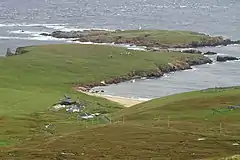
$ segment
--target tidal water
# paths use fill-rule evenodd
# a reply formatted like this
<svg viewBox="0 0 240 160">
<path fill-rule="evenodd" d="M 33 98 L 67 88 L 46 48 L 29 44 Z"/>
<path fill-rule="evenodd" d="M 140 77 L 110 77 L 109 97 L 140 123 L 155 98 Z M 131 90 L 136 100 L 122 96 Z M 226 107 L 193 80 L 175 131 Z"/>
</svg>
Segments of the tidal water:
<svg viewBox="0 0 240 160">
<path fill-rule="evenodd" d="M 64 39 L 57 39 L 38 35 L 43 32 L 51 32 L 57 30 L 67 31 L 97 28 L 98 29 L 137 29 L 141 27 L 143 29 L 166 29 L 189 30 L 206 33 L 212 35 L 219 35 L 230 38 L 234 40 L 240 39 L 240 0 L 143 0 L 123 0 L 119 1 L 115 0 L 43 0 L 39 1 L 35 0 L 0 0 L 0 55 L 4 55 L 8 47 L 13 50 L 17 47 L 21 46 L 62 43 L 71 43 Z M 217 86 L 223 86 L 240 85 L 239 79 L 240 77 L 240 62 L 236 61 L 224 63 L 216 63 L 209 65 L 196 66 L 194 70 L 183 71 L 170 74 L 158 79 L 137 81 L 134 83 L 127 82 L 116 85 L 111 85 L 105 88 L 106 94 L 115 95 L 126 97 L 149 98 L 154 98 L 176 93 Z M 222 54 L 230 55 L 240 57 L 240 45 L 210 48 L 204 48 L 201 50 L 212 50 Z"/>
<path fill-rule="evenodd" d="M 123 97 L 127 97 L 135 99 L 149 99 L 161 97 L 174 94 L 179 93 L 197 90 L 210 88 L 217 87 L 223 87 L 240 85 L 240 61 L 216 62 L 216 56 L 208 56 L 213 60 L 212 64 L 201 65 L 192 67 L 193 69 L 175 72 L 167 74 L 160 78 L 152 79 L 140 80 L 136 80 L 135 83 L 130 82 L 125 82 L 115 85 L 111 85 L 104 87 L 97 87 L 93 90 L 104 90 L 106 95 L 119 96 Z M 240 45 L 230 45 L 232 46 L 216 47 L 211 48 L 209 47 L 198 49 L 204 52 L 209 51 L 213 51 L 219 53 L 219 55 L 229 55 L 233 56 L 240 57 Z"/>
</svg>

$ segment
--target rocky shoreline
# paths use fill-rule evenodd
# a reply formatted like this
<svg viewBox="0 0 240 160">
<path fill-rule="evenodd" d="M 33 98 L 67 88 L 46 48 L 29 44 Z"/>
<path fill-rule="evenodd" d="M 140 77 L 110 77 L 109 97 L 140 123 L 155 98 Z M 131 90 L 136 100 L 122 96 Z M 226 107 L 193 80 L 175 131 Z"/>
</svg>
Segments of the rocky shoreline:
<svg viewBox="0 0 240 160">
<path fill-rule="evenodd" d="M 197 59 L 193 59 L 189 58 L 190 59 L 184 59 L 177 61 L 174 63 L 168 63 L 168 65 L 164 66 L 157 66 L 157 68 L 156 70 L 144 71 L 134 71 L 123 76 L 116 77 L 111 79 L 100 81 L 102 82 L 94 82 L 87 84 L 74 84 L 74 89 L 78 91 L 82 91 L 87 92 L 91 90 L 93 88 L 99 86 L 106 86 L 112 84 L 116 84 L 127 81 L 135 79 L 148 78 L 146 79 L 157 78 L 162 77 L 164 74 L 177 71 L 183 70 L 192 69 L 191 66 L 206 64 L 214 62 L 209 58 L 204 56 L 202 56 Z"/>
<path fill-rule="evenodd" d="M 240 44 L 240 40 L 236 41 L 233 41 L 229 39 L 224 39 L 223 37 L 219 36 L 213 37 L 205 34 L 193 32 L 186 34 L 188 37 L 195 36 L 199 38 L 198 40 L 194 40 L 187 42 L 184 41 L 180 43 L 170 43 L 166 42 L 160 38 L 156 37 L 153 37 L 157 34 L 161 34 L 157 32 L 159 31 L 146 31 L 124 31 L 118 30 L 114 31 L 94 30 L 86 30 L 82 31 L 72 31 L 68 32 L 62 31 L 55 31 L 50 34 L 46 33 L 43 33 L 40 35 L 45 36 L 50 36 L 56 38 L 74 39 L 73 41 L 85 42 L 100 43 L 104 43 L 125 44 L 129 44 L 139 46 L 145 46 L 149 49 L 156 47 L 159 48 L 193 48 L 209 46 L 214 46 L 225 45 L 223 46 L 234 44 Z M 173 31 L 165 31 L 171 34 L 176 34 L 179 32 Z M 181 35 L 176 35 L 176 38 L 182 39 Z M 133 32 L 132 36 L 128 36 Z M 186 32 L 182 32 L 183 34 Z M 185 38 L 187 37 L 182 37 Z"/>
</svg>

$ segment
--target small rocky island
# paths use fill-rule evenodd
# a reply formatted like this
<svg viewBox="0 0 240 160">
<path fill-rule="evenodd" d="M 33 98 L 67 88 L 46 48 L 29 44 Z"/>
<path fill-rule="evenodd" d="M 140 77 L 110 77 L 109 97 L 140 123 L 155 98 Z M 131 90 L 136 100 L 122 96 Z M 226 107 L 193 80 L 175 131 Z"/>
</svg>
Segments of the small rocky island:
<svg viewBox="0 0 240 160">
<path fill-rule="evenodd" d="M 181 31 L 159 30 L 117 30 L 113 31 L 97 30 L 85 30 L 81 31 L 72 31 L 68 32 L 60 31 L 55 31 L 50 34 L 46 33 L 40 34 L 43 36 L 51 36 L 57 38 L 69 38 L 74 39 L 74 41 L 84 42 L 103 43 L 127 44 L 133 44 L 139 46 L 153 47 L 164 48 L 193 48 L 207 46 L 229 45 L 230 44 L 240 44 L 240 40 L 236 41 L 233 41 L 229 39 L 226 39 L 220 36 L 213 37 L 206 34 L 188 31 Z"/>
<path fill-rule="evenodd" d="M 220 62 L 224 62 L 229 61 L 239 60 L 239 58 L 231 56 L 217 56 L 216 61 Z"/>
</svg>

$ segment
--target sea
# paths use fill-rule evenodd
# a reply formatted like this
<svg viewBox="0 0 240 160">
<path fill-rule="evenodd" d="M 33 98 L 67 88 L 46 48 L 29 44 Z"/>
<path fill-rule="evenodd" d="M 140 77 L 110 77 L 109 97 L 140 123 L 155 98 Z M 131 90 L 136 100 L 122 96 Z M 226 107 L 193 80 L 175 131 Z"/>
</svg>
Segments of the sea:
<svg viewBox="0 0 240 160">
<path fill-rule="evenodd" d="M 208 34 L 214 36 L 218 35 L 235 40 L 240 40 L 240 0 L 142 0 L 123 0 L 119 1 L 115 0 L 0 0 L 0 56 L 4 56 L 8 47 L 13 51 L 18 47 L 34 45 L 51 44 L 74 43 L 68 40 L 41 36 L 40 33 L 50 33 L 57 30 L 66 31 L 90 29 L 104 29 L 108 30 L 123 29 L 157 29 L 180 30 L 189 30 Z M 216 57 L 212 56 L 214 63 L 199 66 L 195 66 L 190 70 L 181 71 L 167 74 L 160 78 L 154 79 L 136 80 L 135 83 L 126 82 L 101 88 L 105 90 L 104 94 L 131 98 L 150 99 L 173 94 L 208 88 L 240 85 L 240 61 L 233 61 L 224 63 L 216 62 Z M 203 51 L 214 51 L 222 55 L 227 55 L 240 57 L 240 45 L 230 45 L 228 46 L 209 47 L 199 48 Z"/>
</svg>

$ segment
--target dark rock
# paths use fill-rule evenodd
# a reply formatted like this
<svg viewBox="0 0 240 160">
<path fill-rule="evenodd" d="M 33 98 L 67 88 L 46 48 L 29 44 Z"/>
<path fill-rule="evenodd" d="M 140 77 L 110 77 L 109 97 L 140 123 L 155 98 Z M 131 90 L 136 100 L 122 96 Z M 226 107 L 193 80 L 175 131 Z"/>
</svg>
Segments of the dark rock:
<svg viewBox="0 0 240 160">
<path fill-rule="evenodd" d="M 86 30 L 82 31 L 72 31 L 68 32 L 60 31 L 56 31 L 52 32 L 51 36 L 57 38 L 79 38 L 81 40 L 82 37 L 84 40 L 85 41 L 90 38 L 94 38 L 94 42 L 97 41 L 103 41 L 99 38 L 105 37 L 108 32 L 107 31 L 99 30 Z"/>
<path fill-rule="evenodd" d="M 28 50 L 27 50 L 23 47 L 18 47 L 15 52 L 15 55 L 23 54 L 29 52 Z"/>
<path fill-rule="evenodd" d="M 237 57 L 229 56 L 217 56 L 217 61 L 220 62 L 224 62 L 228 61 L 239 60 Z"/>
<path fill-rule="evenodd" d="M 240 44 L 240 40 L 236 40 L 238 41 L 234 41 L 234 44 Z"/>
<path fill-rule="evenodd" d="M 205 53 L 203 54 L 205 55 L 216 55 L 218 53 L 209 51 Z"/>
<path fill-rule="evenodd" d="M 187 63 L 178 63 L 174 66 L 176 66 L 176 70 L 180 70 L 191 69 L 190 65 Z"/>
<path fill-rule="evenodd" d="M 240 43 L 239 39 L 238 41 L 233 41 L 229 39 L 224 39 L 223 37 L 219 36 L 215 37 L 211 37 L 210 39 L 205 39 L 201 41 L 194 41 L 188 46 L 196 48 L 197 47 L 212 46 L 217 46 L 222 45 L 224 46 L 234 44 L 238 44 Z"/>
<path fill-rule="evenodd" d="M 76 31 L 67 32 L 61 31 L 56 31 L 52 32 L 52 34 L 43 33 L 40 35 L 47 36 L 51 36 L 57 38 L 80 38 L 81 37 L 81 33 L 82 33 L 84 32 Z"/>
<path fill-rule="evenodd" d="M 74 33 L 76 32 L 68 32 L 58 31 L 54 31 L 51 35 L 52 37 L 59 38 L 78 38 Z"/>
<path fill-rule="evenodd" d="M 197 59 L 198 60 L 193 59 L 187 60 L 187 63 L 191 66 L 205 64 L 214 62 L 209 58 L 204 56 L 204 57 Z"/>
<path fill-rule="evenodd" d="M 233 44 L 234 42 L 229 39 L 224 39 L 221 45 L 227 46 L 225 45 Z"/>
<path fill-rule="evenodd" d="M 10 48 L 7 48 L 6 56 L 13 56 L 14 54 L 14 52 L 13 54 Z"/>
<path fill-rule="evenodd" d="M 146 75 L 149 77 L 159 77 L 163 76 L 163 73 L 159 70 L 159 71 L 154 72 L 150 72 Z"/>
<path fill-rule="evenodd" d="M 186 53 L 199 54 L 203 53 L 202 52 L 198 50 L 190 49 L 188 50 L 183 50 L 180 52 Z"/>
<path fill-rule="evenodd" d="M 151 47 L 147 47 L 146 50 L 149 51 L 156 52 L 154 51 L 163 52 L 169 52 L 169 49 L 167 48 L 163 49 L 165 48 Z"/>
<path fill-rule="evenodd" d="M 52 36 L 52 34 L 46 33 L 42 33 L 39 35 L 44 36 Z"/>
</svg>

